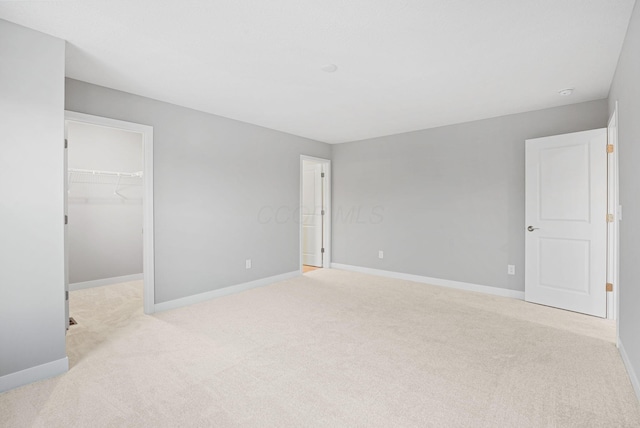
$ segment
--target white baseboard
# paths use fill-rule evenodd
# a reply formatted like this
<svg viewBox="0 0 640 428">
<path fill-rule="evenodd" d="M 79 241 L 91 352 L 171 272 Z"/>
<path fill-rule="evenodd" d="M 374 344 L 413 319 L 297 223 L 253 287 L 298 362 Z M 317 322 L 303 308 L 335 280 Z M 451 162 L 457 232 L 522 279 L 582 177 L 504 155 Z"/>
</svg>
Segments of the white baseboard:
<svg viewBox="0 0 640 428">
<path fill-rule="evenodd" d="M 144 274 L 143 273 L 135 274 L 109 278 L 88 281 L 73 283 L 69 284 L 69 290 L 71 291 L 102 286 L 134 281 L 143 280 Z"/>
<path fill-rule="evenodd" d="M 268 285 L 277 282 L 293 278 L 301 275 L 301 271 L 297 270 L 291 272 L 260 279 L 223 288 L 195 295 L 155 304 L 155 312 L 170 310 L 194 304 L 220 297 L 238 293 L 250 289 Z"/>
<path fill-rule="evenodd" d="M 618 340 L 618 348 L 624 364 L 637 397 L 640 402 L 640 381 L 632 365 L 626 352 L 622 342 Z"/>
<path fill-rule="evenodd" d="M 524 292 L 483 285 L 429 277 L 383 270 L 336 263 L 331 263 L 332 268 L 345 270 L 386 277 L 411 281 L 445 287 L 471 291 L 500 296 L 524 300 Z"/>
<path fill-rule="evenodd" d="M 16 372 L 0 377 L 0 393 L 25 385 L 38 381 L 53 377 L 67 372 L 69 368 L 68 359 L 69 358 L 65 357 L 64 358 Z"/>
</svg>

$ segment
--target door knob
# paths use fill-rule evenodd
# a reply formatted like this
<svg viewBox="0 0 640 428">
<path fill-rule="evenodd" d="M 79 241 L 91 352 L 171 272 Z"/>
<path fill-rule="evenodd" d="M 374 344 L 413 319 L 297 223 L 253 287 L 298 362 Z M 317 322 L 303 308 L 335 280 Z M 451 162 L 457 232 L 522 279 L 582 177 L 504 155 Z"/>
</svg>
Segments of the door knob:
<svg viewBox="0 0 640 428">
<path fill-rule="evenodd" d="M 534 227 L 530 225 L 530 226 L 527 227 L 527 230 L 530 232 L 534 232 L 532 231 L 536 230 L 540 228 L 534 228 Z"/>
</svg>

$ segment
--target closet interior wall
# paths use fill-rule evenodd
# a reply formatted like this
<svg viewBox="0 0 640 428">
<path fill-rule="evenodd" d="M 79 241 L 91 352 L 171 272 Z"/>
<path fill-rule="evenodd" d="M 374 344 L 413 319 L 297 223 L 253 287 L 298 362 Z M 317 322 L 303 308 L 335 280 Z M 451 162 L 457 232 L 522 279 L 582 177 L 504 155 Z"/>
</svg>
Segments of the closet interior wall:
<svg viewBox="0 0 640 428">
<path fill-rule="evenodd" d="M 143 189 L 142 183 L 143 167 L 142 134 L 133 132 L 76 122 L 67 121 L 67 132 L 69 144 L 68 157 L 69 267 L 69 281 L 72 286 L 84 282 L 142 274 L 142 211 Z"/>
</svg>

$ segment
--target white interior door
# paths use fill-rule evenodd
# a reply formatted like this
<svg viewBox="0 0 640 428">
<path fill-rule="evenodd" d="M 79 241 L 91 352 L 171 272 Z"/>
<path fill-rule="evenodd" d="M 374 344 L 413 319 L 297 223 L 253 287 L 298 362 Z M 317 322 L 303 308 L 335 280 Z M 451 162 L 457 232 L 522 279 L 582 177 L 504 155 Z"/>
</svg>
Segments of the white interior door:
<svg viewBox="0 0 640 428">
<path fill-rule="evenodd" d="M 529 140 L 526 141 L 526 226 L 525 300 L 532 302 L 602 317 L 606 317 L 607 180 L 606 129 L 595 130 Z"/>
<path fill-rule="evenodd" d="M 302 250 L 302 256 L 303 264 L 311 266 L 322 267 L 323 227 L 323 196 L 322 165 L 320 164 L 308 161 L 303 161 L 303 180 L 302 203 L 302 231 L 303 235 Z"/>
</svg>

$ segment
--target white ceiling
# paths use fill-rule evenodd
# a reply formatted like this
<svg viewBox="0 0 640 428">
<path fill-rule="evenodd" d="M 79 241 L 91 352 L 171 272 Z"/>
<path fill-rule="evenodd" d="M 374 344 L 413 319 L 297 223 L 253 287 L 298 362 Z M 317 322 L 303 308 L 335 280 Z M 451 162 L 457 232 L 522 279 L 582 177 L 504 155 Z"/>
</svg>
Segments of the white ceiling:
<svg viewBox="0 0 640 428">
<path fill-rule="evenodd" d="M 61 1 L 0 1 L 1 18 L 68 40 L 66 76 L 326 142 L 338 143 L 608 97 L 607 96 L 635 0 L 181 0 L 65 0 Z M 574 95 L 561 98 L 556 91 L 574 86 Z M 339 69 L 334 73 L 325 73 L 320 67 L 333 62 Z"/>
</svg>

